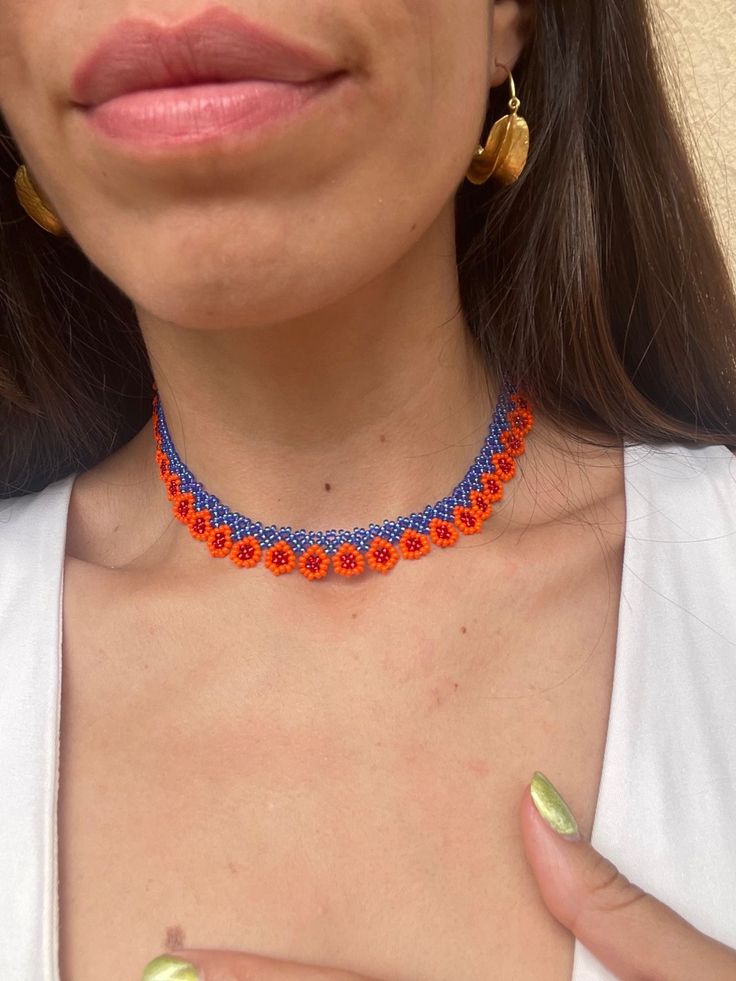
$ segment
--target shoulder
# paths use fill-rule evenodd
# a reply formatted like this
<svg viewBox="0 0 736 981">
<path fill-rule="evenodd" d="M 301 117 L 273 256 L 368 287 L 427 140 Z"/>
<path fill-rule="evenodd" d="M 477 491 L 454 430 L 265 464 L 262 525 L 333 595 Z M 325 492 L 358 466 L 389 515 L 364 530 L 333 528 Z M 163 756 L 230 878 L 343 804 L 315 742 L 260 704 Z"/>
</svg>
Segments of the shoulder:
<svg viewBox="0 0 736 981">
<path fill-rule="evenodd" d="M 736 457 L 727 446 L 697 446 L 669 444 L 658 446 L 626 446 L 625 454 L 627 529 L 624 569 L 627 601 L 639 606 L 639 630 L 643 632 L 645 620 L 654 630 L 653 644 L 665 644 L 665 622 L 671 636 L 688 637 L 692 643 L 706 644 L 712 653 L 719 648 L 730 671 L 736 670 L 736 607 L 733 596 L 733 584 L 736 580 Z"/>
<path fill-rule="evenodd" d="M 72 474 L 49 485 L 42 490 L 23 496 L 0 500 L 0 604 L 9 600 L 11 593 L 17 594 L 48 575 L 52 578 L 63 562 L 68 509 L 72 486 L 76 475 Z"/>
<path fill-rule="evenodd" d="M 628 442 L 624 444 L 628 466 L 638 466 L 645 472 L 649 470 L 661 473 L 670 473 L 674 476 L 692 476 L 699 474 L 722 477 L 729 474 L 733 476 L 736 472 L 736 448 L 731 448 L 725 445 L 696 445 L 681 443 L 648 444 Z"/>
<path fill-rule="evenodd" d="M 624 454 L 627 507 L 632 525 L 644 521 L 683 539 L 717 535 L 736 535 L 736 454 L 726 445 L 698 445 L 670 443 L 661 445 L 639 444 L 626 444 Z M 731 541 L 736 550 L 736 536 Z"/>
<path fill-rule="evenodd" d="M 46 525 L 53 524 L 54 520 L 61 518 L 65 522 L 72 487 L 77 474 L 71 474 L 48 485 L 41 490 L 26 495 L 0 499 L 0 540 L 4 546 L 10 542 L 20 529 L 26 530 L 30 526 L 42 523 Z"/>
</svg>

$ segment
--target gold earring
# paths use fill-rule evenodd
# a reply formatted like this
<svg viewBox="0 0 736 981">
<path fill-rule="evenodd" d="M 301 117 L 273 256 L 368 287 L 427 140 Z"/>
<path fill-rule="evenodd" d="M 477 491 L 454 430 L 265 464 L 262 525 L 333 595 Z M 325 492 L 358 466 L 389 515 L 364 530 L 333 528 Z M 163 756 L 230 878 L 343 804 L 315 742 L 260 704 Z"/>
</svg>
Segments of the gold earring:
<svg viewBox="0 0 736 981">
<path fill-rule="evenodd" d="M 506 66 L 496 62 L 508 72 L 511 95 L 508 105 L 511 112 L 494 123 L 485 146 L 478 146 L 466 176 L 471 183 L 478 185 L 483 184 L 491 177 L 503 184 L 508 185 L 516 181 L 526 165 L 529 147 L 529 131 L 527 123 L 517 112 L 520 106 L 520 101 L 516 96 L 513 78 L 510 70 Z"/>
<path fill-rule="evenodd" d="M 57 236 L 65 235 L 65 230 L 59 219 L 51 209 L 49 205 L 42 197 L 35 185 L 26 166 L 22 164 L 18 169 L 15 176 L 15 184 L 16 194 L 21 205 L 29 216 L 43 229 Z"/>
</svg>

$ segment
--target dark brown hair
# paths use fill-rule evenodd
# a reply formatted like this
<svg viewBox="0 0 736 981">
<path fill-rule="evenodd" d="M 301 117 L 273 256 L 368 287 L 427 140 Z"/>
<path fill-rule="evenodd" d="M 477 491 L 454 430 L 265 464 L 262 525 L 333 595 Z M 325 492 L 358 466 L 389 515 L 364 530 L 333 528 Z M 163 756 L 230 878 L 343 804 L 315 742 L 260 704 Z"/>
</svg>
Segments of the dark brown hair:
<svg viewBox="0 0 736 981">
<path fill-rule="evenodd" d="M 736 444 L 736 296 L 696 166 L 691 161 L 645 0 L 539 0 L 534 34 L 513 74 L 531 134 L 531 156 L 522 177 L 510 188 L 462 183 L 456 201 L 459 282 L 465 316 L 493 376 L 504 374 L 525 387 L 537 408 L 566 432 L 594 440 Z M 0 133 L 0 496 L 26 493 L 76 470 L 88 469 L 129 440 L 150 418 L 152 377 L 132 304 L 69 240 L 51 238 L 25 216 L 15 198 L 12 178 L 21 158 L 8 132 Z M 484 133 L 505 110 L 509 90 L 504 86 L 493 91 Z"/>
</svg>

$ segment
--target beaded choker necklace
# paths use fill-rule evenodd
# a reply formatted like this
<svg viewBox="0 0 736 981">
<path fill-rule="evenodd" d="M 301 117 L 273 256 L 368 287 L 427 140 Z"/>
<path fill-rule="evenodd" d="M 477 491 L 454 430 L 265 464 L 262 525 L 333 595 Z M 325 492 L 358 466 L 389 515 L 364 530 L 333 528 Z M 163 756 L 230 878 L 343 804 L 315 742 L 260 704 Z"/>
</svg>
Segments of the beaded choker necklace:
<svg viewBox="0 0 736 981">
<path fill-rule="evenodd" d="M 351 530 L 312 531 L 265 525 L 233 511 L 204 489 L 179 457 L 171 439 L 156 384 L 153 385 L 153 426 L 157 446 L 156 461 L 176 518 L 186 526 L 194 539 L 205 542 L 213 558 L 229 557 L 236 567 L 251 568 L 261 563 L 276 576 L 297 570 L 309 580 L 322 580 L 330 569 L 345 578 L 365 573 L 366 568 L 385 574 L 401 559 L 417 559 L 428 554 L 433 545 L 441 549 L 454 545 L 460 536 L 478 533 L 503 495 L 505 483 L 516 474 L 516 458 L 524 452 L 524 440 L 534 422 L 529 400 L 504 384 L 482 447 L 465 476 L 450 495 L 417 513 Z"/>
</svg>

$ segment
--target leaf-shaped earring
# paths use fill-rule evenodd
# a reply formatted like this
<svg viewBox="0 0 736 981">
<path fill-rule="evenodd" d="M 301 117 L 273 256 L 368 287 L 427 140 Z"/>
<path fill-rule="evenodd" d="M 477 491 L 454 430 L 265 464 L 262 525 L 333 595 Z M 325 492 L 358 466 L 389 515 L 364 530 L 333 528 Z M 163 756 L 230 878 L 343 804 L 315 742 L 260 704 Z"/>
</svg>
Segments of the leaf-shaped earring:
<svg viewBox="0 0 736 981">
<path fill-rule="evenodd" d="M 514 183 L 520 175 L 527 162 L 529 147 L 529 130 L 526 120 L 517 114 L 521 102 L 516 96 L 512 74 L 505 65 L 499 65 L 507 71 L 510 85 L 511 95 L 508 105 L 510 112 L 495 122 L 488 137 L 485 147 L 478 146 L 466 176 L 471 183 L 478 185 L 484 184 L 491 176 L 500 183 L 507 185 Z"/>
<path fill-rule="evenodd" d="M 29 216 L 41 227 L 48 232 L 57 236 L 65 235 L 65 230 L 59 219 L 51 209 L 47 202 L 42 198 L 33 181 L 25 165 L 21 165 L 16 172 L 14 184 L 19 202 Z"/>
</svg>

